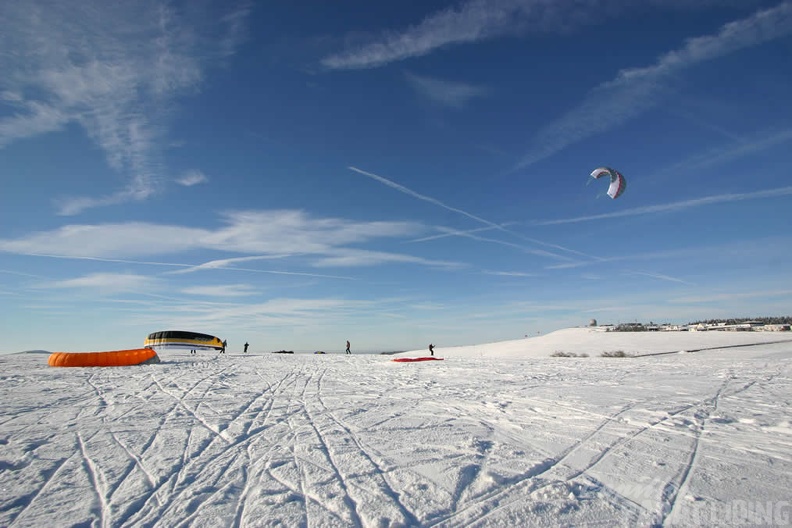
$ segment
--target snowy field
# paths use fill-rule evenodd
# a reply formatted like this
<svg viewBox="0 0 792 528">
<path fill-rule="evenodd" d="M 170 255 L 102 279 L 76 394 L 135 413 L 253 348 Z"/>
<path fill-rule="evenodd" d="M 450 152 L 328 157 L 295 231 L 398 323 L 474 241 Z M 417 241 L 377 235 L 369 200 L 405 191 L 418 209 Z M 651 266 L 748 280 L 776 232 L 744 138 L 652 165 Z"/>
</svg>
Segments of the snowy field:
<svg viewBox="0 0 792 528">
<path fill-rule="evenodd" d="M 0 355 L 0 527 L 223 526 L 381 527 L 396 526 L 664 526 L 789 525 L 792 521 L 792 335 L 788 333 L 605 333 L 573 328 L 540 337 L 482 346 L 435 349 L 444 361 L 402 364 L 380 355 L 225 354 L 161 351 L 162 364 L 133 367 L 65 369 L 48 367 L 45 353 Z M 628 354 L 671 353 L 634 358 L 602 358 L 600 353 L 620 350 Z M 555 352 L 586 354 L 590 357 L 550 357 Z"/>
</svg>

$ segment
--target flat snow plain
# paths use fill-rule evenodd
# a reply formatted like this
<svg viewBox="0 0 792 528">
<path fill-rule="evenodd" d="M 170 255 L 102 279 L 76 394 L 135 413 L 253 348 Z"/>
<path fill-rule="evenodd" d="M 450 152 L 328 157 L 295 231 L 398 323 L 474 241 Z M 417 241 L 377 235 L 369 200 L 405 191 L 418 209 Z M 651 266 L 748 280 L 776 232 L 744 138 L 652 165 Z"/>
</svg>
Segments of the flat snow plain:
<svg viewBox="0 0 792 528">
<path fill-rule="evenodd" d="M 395 363 L 386 355 L 243 354 L 162 350 L 162 364 L 111 368 L 49 368 L 44 352 L 0 355 L 0 526 L 144 526 L 148 527 L 217 526 L 385 527 L 392 526 L 668 526 L 789 525 L 792 521 L 792 334 L 751 332 L 607 333 L 577 327 L 534 338 L 478 346 L 434 349 L 445 361 Z M 629 358 L 602 358 L 599 354 L 618 350 L 631 354 L 666 354 Z M 590 357 L 550 357 L 555 352 L 586 354 Z M 425 351 L 412 351 L 401 356 L 427 355 Z"/>
</svg>

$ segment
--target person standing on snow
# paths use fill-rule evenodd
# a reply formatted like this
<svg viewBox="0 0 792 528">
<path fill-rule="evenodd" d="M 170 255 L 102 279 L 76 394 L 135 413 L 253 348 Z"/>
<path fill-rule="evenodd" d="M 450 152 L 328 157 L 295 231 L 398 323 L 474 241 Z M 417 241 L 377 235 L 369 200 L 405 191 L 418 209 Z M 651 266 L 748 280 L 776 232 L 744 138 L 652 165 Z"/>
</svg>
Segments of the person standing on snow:
<svg viewBox="0 0 792 528">
<path fill-rule="evenodd" d="M 224 354 L 227 346 L 227 341 L 223 339 L 222 346 L 220 353 Z"/>
<path fill-rule="evenodd" d="M 350 347 L 350 343 L 347 339 L 346 344 L 346 348 L 345 353 L 347 354 L 351 354 Z"/>
<path fill-rule="evenodd" d="M 430 354 L 432 356 L 434 355 L 433 351 L 434 349 L 434 345 L 432 344 L 430 344 L 428 348 L 429 348 Z"/>
<path fill-rule="evenodd" d="M 244 344 L 244 348 L 243 352 L 246 353 L 247 353 L 249 345 L 247 342 Z"/>
</svg>

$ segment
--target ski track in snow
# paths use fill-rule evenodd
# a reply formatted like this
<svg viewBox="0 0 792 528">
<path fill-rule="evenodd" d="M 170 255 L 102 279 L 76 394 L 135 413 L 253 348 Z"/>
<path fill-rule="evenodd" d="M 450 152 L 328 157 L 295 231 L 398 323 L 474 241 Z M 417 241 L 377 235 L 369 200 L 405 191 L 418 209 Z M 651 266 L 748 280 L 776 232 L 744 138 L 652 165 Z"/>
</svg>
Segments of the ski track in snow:
<svg viewBox="0 0 792 528">
<path fill-rule="evenodd" d="M 84 469 L 88 476 L 92 487 L 95 493 L 98 506 L 99 525 L 103 527 L 108 525 L 109 508 L 106 498 L 106 492 L 100 476 L 98 473 L 97 465 L 88 453 L 86 448 L 85 441 L 80 433 L 76 433 L 79 444 L 80 451 L 82 456 Z"/>
<path fill-rule="evenodd" d="M 163 354 L 163 364 L 111 369 L 50 369 L 40 356 L 1 356 L 0 399 L 7 403 L 0 413 L 0 525 L 14 527 L 57 525 L 170 527 L 175 526 L 379 526 L 614 525 L 659 526 L 682 523 L 691 508 L 712 507 L 746 496 L 729 483 L 749 474 L 754 501 L 781 500 L 792 479 L 792 461 L 776 453 L 774 444 L 790 445 L 791 350 L 772 359 L 721 359 L 704 353 L 636 359 L 454 359 L 428 364 L 397 365 L 380 356 L 216 356 L 211 359 L 172 351 Z M 771 459 L 771 464 L 746 463 L 725 475 L 711 473 L 750 447 L 755 460 Z M 743 412 L 744 393 L 759 402 Z"/>
</svg>

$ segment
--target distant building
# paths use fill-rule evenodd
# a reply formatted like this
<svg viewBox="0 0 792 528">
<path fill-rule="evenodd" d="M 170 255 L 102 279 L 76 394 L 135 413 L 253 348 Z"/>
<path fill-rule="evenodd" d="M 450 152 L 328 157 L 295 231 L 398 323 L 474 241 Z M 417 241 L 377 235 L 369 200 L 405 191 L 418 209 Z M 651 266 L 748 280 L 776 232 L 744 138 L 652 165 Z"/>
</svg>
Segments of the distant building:
<svg viewBox="0 0 792 528">
<path fill-rule="evenodd" d="M 761 327 L 756 328 L 756 330 L 769 331 L 779 332 L 780 331 L 790 331 L 792 328 L 791 324 L 768 324 L 770 325 L 765 325 Z"/>
</svg>

